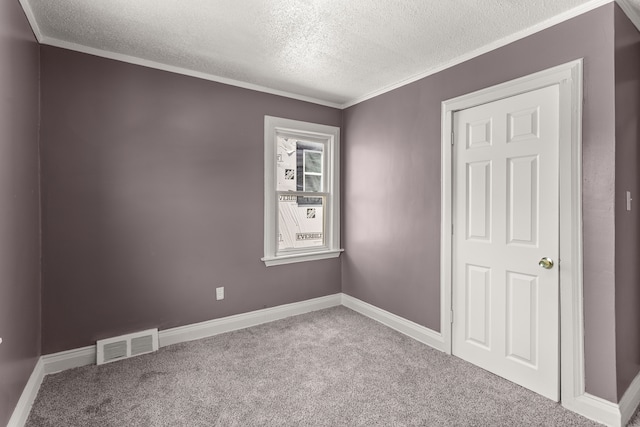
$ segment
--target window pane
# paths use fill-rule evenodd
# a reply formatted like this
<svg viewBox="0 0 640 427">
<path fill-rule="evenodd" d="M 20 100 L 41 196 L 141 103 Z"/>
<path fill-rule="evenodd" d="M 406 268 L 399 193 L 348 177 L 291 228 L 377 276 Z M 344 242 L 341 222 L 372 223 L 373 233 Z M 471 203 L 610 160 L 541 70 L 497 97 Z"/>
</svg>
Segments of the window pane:
<svg viewBox="0 0 640 427">
<path fill-rule="evenodd" d="M 323 198 L 321 197 L 313 197 L 299 196 L 298 195 L 297 200 L 298 205 L 303 206 L 321 206 L 323 202 Z"/>
<path fill-rule="evenodd" d="M 305 174 L 304 179 L 305 179 L 304 192 L 322 192 L 322 175 L 311 175 Z"/>
<path fill-rule="evenodd" d="M 323 143 L 307 141 L 302 141 L 298 140 L 296 145 L 297 153 L 296 185 L 297 191 L 323 191 L 322 186 L 318 190 L 316 186 L 312 190 L 305 187 L 305 173 L 322 174 L 322 158 L 325 147 Z M 311 154 L 315 153 L 311 160 L 312 164 L 308 165 L 306 164 L 309 157 L 307 154 L 311 152 Z M 319 167 L 314 163 L 318 163 L 317 159 L 319 159 L 320 166 Z M 310 166 L 313 170 L 309 170 Z"/>
<path fill-rule="evenodd" d="M 304 163 L 305 173 L 311 172 L 316 173 L 322 174 L 322 152 L 313 151 L 305 150 L 304 154 L 305 156 Z"/>
<path fill-rule="evenodd" d="M 278 210 L 279 214 L 278 233 L 278 250 L 305 248 L 324 246 L 324 197 L 303 197 L 281 194 L 278 198 Z"/>
<path fill-rule="evenodd" d="M 277 191 L 296 191 L 297 173 L 297 150 L 296 146 L 297 142 L 295 139 L 278 136 L 277 139 L 276 162 L 277 185 L 276 188 Z"/>
</svg>

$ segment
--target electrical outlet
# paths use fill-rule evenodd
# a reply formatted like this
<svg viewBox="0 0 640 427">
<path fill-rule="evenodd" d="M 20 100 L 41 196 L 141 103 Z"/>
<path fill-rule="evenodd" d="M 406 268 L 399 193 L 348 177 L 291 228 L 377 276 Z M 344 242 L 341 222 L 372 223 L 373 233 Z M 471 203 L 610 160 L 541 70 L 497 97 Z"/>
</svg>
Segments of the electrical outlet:
<svg viewBox="0 0 640 427">
<path fill-rule="evenodd" d="M 216 288 L 216 300 L 223 300 L 224 298 L 224 287 L 220 287 Z"/>
</svg>

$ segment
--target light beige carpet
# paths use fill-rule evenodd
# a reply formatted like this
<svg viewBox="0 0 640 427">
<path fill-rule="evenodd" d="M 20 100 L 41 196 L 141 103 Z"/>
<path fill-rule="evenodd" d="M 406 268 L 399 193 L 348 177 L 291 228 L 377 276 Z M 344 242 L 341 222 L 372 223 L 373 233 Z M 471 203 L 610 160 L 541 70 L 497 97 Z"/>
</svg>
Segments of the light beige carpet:
<svg viewBox="0 0 640 427">
<path fill-rule="evenodd" d="M 478 426 L 593 426 L 597 424 L 564 409 L 560 405 L 461 360 L 430 348 L 344 307 L 336 307 L 217 336 L 207 339 L 165 347 L 156 353 L 100 366 L 82 367 L 46 377 L 27 423 L 27 427 L 92 426 L 110 427 L 135 426 Z"/>
</svg>

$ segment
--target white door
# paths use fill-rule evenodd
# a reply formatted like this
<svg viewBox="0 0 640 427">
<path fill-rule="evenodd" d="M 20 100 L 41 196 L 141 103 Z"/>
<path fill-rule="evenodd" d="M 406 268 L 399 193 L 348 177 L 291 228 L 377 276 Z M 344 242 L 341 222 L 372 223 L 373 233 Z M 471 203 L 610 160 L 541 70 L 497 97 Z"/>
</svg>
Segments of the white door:
<svg viewBox="0 0 640 427">
<path fill-rule="evenodd" d="M 453 300 L 452 350 L 454 355 L 554 400 L 559 401 L 559 280 L 558 267 L 559 241 L 559 89 L 556 85 L 456 112 L 453 117 L 454 141 L 453 155 L 454 177 L 453 209 L 454 213 L 453 246 Z M 538 265 L 544 257 L 555 264 Z"/>
</svg>

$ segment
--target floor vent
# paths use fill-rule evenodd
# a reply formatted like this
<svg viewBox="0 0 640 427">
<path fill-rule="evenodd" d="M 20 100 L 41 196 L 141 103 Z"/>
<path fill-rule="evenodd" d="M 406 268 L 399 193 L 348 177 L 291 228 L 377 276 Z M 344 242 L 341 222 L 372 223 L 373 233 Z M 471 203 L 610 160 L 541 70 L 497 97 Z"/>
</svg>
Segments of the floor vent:
<svg viewBox="0 0 640 427">
<path fill-rule="evenodd" d="M 108 363 L 147 353 L 153 352 L 158 350 L 158 329 L 151 329 L 143 331 L 97 341 L 97 365 Z"/>
</svg>

